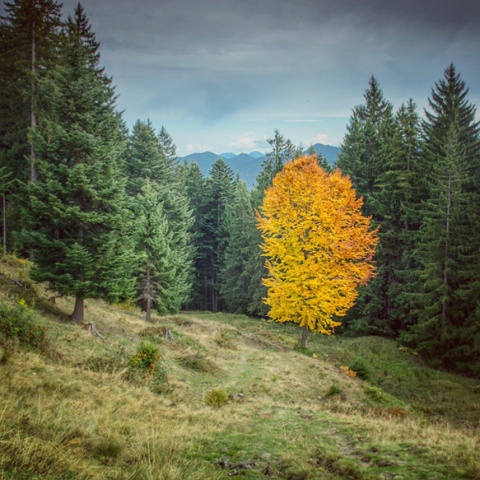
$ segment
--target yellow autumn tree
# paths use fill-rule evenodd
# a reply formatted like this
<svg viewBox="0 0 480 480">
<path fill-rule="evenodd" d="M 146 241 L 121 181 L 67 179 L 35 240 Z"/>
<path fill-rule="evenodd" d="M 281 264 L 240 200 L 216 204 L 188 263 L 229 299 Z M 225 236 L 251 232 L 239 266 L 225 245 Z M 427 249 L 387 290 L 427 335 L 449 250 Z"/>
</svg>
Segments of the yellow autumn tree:
<svg viewBox="0 0 480 480">
<path fill-rule="evenodd" d="M 332 329 L 342 324 L 333 318 L 344 316 L 353 305 L 358 295 L 357 286 L 367 283 L 375 274 L 373 256 L 378 239 L 376 230 L 371 229 L 370 218 L 362 215 L 361 210 L 363 200 L 357 197 L 349 178 L 344 176 L 337 170 L 329 174 L 319 166 L 316 156 L 304 156 L 286 164 L 266 191 L 263 204 L 257 213 L 258 227 L 262 235 L 263 242 L 261 246 L 269 275 L 262 281 L 269 290 L 265 302 L 270 308 L 268 316 L 278 322 L 296 322 L 302 328 L 302 346 L 306 347 L 309 330 L 331 335 Z"/>
</svg>

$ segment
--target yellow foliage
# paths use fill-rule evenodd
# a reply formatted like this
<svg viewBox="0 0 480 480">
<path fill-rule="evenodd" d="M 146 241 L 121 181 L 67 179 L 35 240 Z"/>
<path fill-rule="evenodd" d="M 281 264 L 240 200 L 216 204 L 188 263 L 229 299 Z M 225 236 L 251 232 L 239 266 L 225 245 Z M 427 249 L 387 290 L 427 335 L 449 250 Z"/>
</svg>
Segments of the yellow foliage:
<svg viewBox="0 0 480 480">
<path fill-rule="evenodd" d="M 344 375 L 345 375 L 351 378 L 355 378 L 357 376 L 356 372 L 352 370 L 347 366 L 342 366 L 341 369 Z"/>
<path fill-rule="evenodd" d="M 368 282 L 375 274 L 373 256 L 378 240 L 375 230 L 371 231 L 370 218 L 361 214 L 362 199 L 357 197 L 349 178 L 344 176 L 337 170 L 329 174 L 318 165 L 316 156 L 304 156 L 285 165 L 283 170 L 276 176 L 271 187 L 266 190 L 263 205 L 257 213 L 258 224 L 263 240 L 262 249 L 269 275 L 263 282 L 268 287 L 268 294 L 264 301 L 270 307 L 269 316 L 277 322 L 295 322 L 302 326 L 307 325 L 311 330 L 331 334 L 333 329 L 341 324 L 332 318 L 344 316 L 353 305 L 358 295 L 357 287 Z"/>
<path fill-rule="evenodd" d="M 28 308 L 27 301 L 26 303 L 25 299 L 21 298 L 18 300 L 18 304 L 21 308 L 26 309 Z"/>
</svg>

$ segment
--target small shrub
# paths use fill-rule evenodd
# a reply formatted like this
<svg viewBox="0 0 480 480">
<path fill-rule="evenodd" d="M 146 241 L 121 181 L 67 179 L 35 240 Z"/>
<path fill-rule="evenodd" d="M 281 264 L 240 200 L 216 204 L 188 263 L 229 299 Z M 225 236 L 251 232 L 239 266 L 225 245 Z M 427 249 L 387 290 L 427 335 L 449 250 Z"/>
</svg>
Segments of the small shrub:
<svg viewBox="0 0 480 480">
<path fill-rule="evenodd" d="M 364 380 L 369 381 L 372 379 L 372 372 L 370 366 L 362 359 L 355 359 L 349 366 L 350 370 L 356 373 L 356 376 Z"/>
<path fill-rule="evenodd" d="M 388 395 L 380 388 L 373 386 L 369 386 L 364 388 L 364 390 L 367 396 L 375 402 L 380 403 L 388 403 L 389 399 Z"/>
<path fill-rule="evenodd" d="M 12 307 L 10 307 L 0 301 L 0 334 L 6 339 L 17 339 L 20 344 L 38 351 L 42 353 L 47 353 L 49 345 L 47 338 L 47 330 L 45 326 L 39 325 L 33 311 L 29 309 L 24 299 L 20 299 L 16 305 Z"/>
<path fill-rule="evenodd" d="M 325 395 L 326 398 L 333 396 L 341 394 L 343 391 L 340 386 L 339 386 L 336 384 L 332 384 L 329 389 Z"/>
<path fill-rule="evenodd" d="M 129 362 L 129 366 L 134 370 L 144 375 L 151 376 L 155 373 L 156 364 L 160 356 L 157 345 L 149 341 L 142 341 L 138 347 L 136 355 L 130 358 Z"/>
<path fill-rule="evenodd" d="M 227 392 L 223 389 L 217 388 L 213 388 L 206 393 L 204 399 L 206 404 L 214 408 L 219 408 L 223 406 L 227 401 L 228 397 Z"/>
</svg>

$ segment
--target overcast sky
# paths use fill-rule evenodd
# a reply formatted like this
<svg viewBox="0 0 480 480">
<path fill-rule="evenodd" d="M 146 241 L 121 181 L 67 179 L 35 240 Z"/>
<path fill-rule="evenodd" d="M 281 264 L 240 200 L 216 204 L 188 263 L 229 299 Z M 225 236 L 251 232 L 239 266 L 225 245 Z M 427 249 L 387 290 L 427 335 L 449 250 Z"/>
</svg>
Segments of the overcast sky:
<svg viewBox="0 0 480 480">
<path fill-rule="evenodd" d="M 480 105 L 480 0 L 108 0 L 83 0 L 83 5 L 101 46 L 101 60 L 117 89 L 119 106 L 129 127 L 138 119 L 150 119 L 158 131 L 163 124 L 171 135 L 181 156 L 193 151 L 236 152 L 265 151 L 275 128 L 295 143 L 306 147 L 316 142 L 340 146 L 352 108 L 363 102 L 363 95 L 372 74 L 377 78 L 386 98 L 397 108 L 412 97 L 422 113 L 435 82 L 442 78 L 445 67 L 453 62 L 470 89 L 469 100 Z M 64 0 L 64 14 L 72 14 L 77 1 Z"/>
</svg>

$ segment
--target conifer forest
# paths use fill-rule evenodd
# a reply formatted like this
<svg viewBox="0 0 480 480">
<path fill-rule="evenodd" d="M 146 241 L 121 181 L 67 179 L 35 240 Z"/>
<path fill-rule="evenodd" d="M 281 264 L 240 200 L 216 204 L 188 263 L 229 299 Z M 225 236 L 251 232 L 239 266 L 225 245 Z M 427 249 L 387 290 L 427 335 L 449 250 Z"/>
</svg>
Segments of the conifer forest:
<svg viewBox="0 0 480 480">
<path fill-rule="evenodd" d="M 476 376 L 480 375 L 480 126 L 467 86 L 453 62 L 435 77 L 425 112 L 419 111 L 414 99 L 408 99 L 395 111 L 374 75 L 365 87 L 363 102 L 353 107 L 339 155 L 334 165 L 312 152 L 307 154 L 276 129 L 272 134 L 262 170 L 251 190 L 220 157 L 205 177 L 197 164 L 180 161 L 167 127 L 140 119 L 129 129 L 117 108 L 114 81 L 102 67 L 99 42 L 80 3 L 66 20 L 56 0 L 19 0 L 10 0 L 0 26 L 0 166 L 2 249 L 33 262 L 32 281 L 45 282 L 55 294 L 76 298 L 71 321 L 82 322 L 85 317 L 84 300 L 99 298 L 111 303 L 132 302 L 141 307 L 148 321 L 153 311 L 162 315 L 187 310 L 239 313 L 299 324 L 307 330 L 353 336 L 372 335 L 396 338 L 434 366 Z M 302 223 L 290 228 L 282 219 L 301 219 Z M 310 181 L 304 184 L 303 170 L 308 168 Z"/>
</svg>

